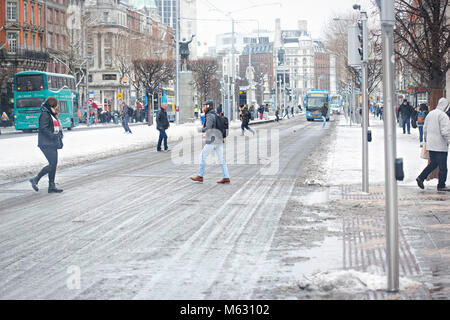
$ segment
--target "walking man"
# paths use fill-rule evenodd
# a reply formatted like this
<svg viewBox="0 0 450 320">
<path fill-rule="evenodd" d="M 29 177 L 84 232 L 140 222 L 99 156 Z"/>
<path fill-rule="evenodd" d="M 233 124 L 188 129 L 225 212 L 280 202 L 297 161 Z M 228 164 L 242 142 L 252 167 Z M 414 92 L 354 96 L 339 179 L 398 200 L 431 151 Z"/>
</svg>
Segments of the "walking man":
<svg viewBox="0 0 450 320">
<path fill-rule="evenodd" d="M 170 126 L 169 119 L 168 121 L 167 111 L 168 105 L 163 103 L 156 119 L 157 126 L 157 130 L 160 132 L 157 148 L 157 152 L 162 152 L 161 147 L 162 147 L 162 143 L 164 140 L 164 148 L 165 152 L 169 152 L 167 140 L 168 142 L 168 137 L 166 131 Z"/>
<path fill-rule="evenodd" d="M 41 108 L 41 114 L 39 118 L 38 143 L 38 146 L 41 150 L 49 163 L 48 165 L 41 170 L 37 176 L 29 180 L 33 189 L 37 192 L 39 191 L 38 184 L 40 180 L 43 176 L 48 175 L 49 182 L 48 193 L 61 193 L 64 191 L 55 187 L 55 178 L 58 161 L 58 149 L 62 149 L 63 145 L 62 141 L 63 137 L 62 128 L 58 118 L 58 102 L 56 98 L 50 96 Z"/>
<path fill-rule="evenodd" d="M 129 114 L 129 106 L 124 103 L 121 104 L 121 105 L 123 108 L 122 114 L 123 120 L 122 125 L 126 133 L 132 134 L 132 133 L 131 129 L 130 129 L 128 124 L 130 115 Z"/>
<path fill-rule="evenodd" d="M 279 117 L 279 111 L 280 111 L 279 107 L 277 107 L 275 112 L 276 118 L 276 122 L 279 122 L 280 118 Z"/>
<path fill-rule="evenodd" d="M 323 128 L 327 127 L 326 126 L 327 116 L 328 112 L 328 108 L 327 103 L 325 103 L 321 110 L 322 114 L 323 124 Z"/>
<path fill-rule="evenodd" d="M 403 102 L 400 106 L 398 110 L 398 113 L 401 118 L 401 123 L 403 130 L 403 134 L 406 134 L 406 126 L 407 128 L 408 134 L 411 134 L 411 117 L 413 110 L 413 108 L 405 98 Z"/>
<path fill-rule="evenodd" d="M 242 118 L 242 122 L 241 126 L 242 134 L 240 135 L 244 136 L 245 134 L 245 130 L 247 130 L 253 133 L 253 135 L 255 135 L 255 131 L 249 127 L 249 123 L 250 121 L 251 115 L 249 111 L 247 106 L 245 106 L 243 110 Z"/>
<path fill-rule="evenodd" d="M 441 98 L 436 109 L 430 112 L 427 116 L 425 120 L 424 128 L 423 128 L 427 151 L 429 151 L 430 161 L 429 165 L 424 170 L 416 180 L 418 185 L 421 189 L 425 189 L 424 184 L 425 179 L 439 166 L 439 182 L 436 190 L 449 192 L 450 189 L 446 187 L 446 182 L 448 170 L 447 169 L 448 151 L 450 140 L 450 120 L 448 115 L 445 113 L 449 111 L 449 101 L 445 98 Z"/>
<path fill-rule="evenodd" d="M 210 152 L 213 150 L 215 151 L 220 163 L 221 164 L 224 178 L 216 183 L 221 184 L 230 184 L 230 177 L 227 165 L 225 161 L 223 153 L 224 138 L 223 132 L 220 131 L 217 124 L 218 122 L 217 115 L 214 109 L 214 105 L 213 101 L 208 101 L 204 107 L 203 110 L 206 115 L 205 123 L 202 132 L 206 134 L 206 144 L 203 150 L 201 155 L 201 159 L 198 176 L 194 177 L 191 177 L 191 180 L 198 182 L 203 182 L 206 164 L 206 160 Z"/>
</svg>

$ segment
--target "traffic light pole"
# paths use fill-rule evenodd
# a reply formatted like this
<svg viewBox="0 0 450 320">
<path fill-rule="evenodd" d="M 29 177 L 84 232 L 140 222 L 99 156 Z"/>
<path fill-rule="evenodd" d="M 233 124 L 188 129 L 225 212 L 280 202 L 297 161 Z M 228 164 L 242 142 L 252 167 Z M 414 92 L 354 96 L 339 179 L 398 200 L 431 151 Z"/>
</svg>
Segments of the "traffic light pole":
<svg viewBox="0 0 450 320">
<path fill-rule="evenodd" d="M 368 136 L 369 115 L 368 96 L 368 40 L 367 12 L 361 12 L 361 16 L 363 32 L 363 52 L 362 75 L 362 81 L 363 79 L 362 88 L 363 107 L 362 116 L 362 148 L 363 152 L 362 161 L 362 192 L 369 193 L 369 159 Z"/>
<path fill-rule="evenodd" d="M 382 37 L 383 59 L 383 74 L 384 118 L 385 154 L 385 189 L 386 223 L 386 236 L 388 280 L 388 292 L 399 292 L 399 257 L 398 234 L 398 194 L 395 163 L 397 155 L 396 150 L 396 129 L 394 95 L 394 82 L 395 58 L 393 49 L 394 45 L 394 29 L 395 21 L 393 0 L 376 0 L 381 12 Z"/>
</svg>

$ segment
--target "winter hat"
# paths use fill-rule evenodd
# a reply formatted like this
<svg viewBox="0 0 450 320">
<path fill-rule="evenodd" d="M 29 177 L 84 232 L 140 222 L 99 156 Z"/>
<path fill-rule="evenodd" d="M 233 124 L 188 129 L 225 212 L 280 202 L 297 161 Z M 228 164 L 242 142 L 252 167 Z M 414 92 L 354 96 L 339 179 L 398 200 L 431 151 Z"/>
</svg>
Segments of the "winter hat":
<svg viewBox="0 0 450 320">
<path fill-rule="evenodd" d="M 403 103 L 408 102 L 408 101 L 409 100 L 405 99 L 404 98 Z"/>
<path fill-rule="evenodd" d="M 437 104 L 437 109 L 438 109 L 444 112 L 448 111 L 449 105 L 449 101 L 445 98 L 441 98 L 439 101 L 438 106 Z"/>
</svg>

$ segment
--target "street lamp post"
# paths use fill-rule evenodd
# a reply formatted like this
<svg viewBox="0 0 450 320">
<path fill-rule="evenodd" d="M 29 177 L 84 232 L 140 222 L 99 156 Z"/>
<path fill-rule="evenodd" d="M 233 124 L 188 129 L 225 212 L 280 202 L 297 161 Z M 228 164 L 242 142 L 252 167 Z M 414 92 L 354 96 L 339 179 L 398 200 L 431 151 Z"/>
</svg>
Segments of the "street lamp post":
<svg viewBox="0 0 450 320">
<path fill-rule="evenodd" d="M 236 100 L 236 92 L 235 87 L 236 77 L 235 54 L 235 24 L 236 20 L 231 15 L 235 12 L 239 11 L 242 12 L 242 11 L 258 7 L 276 5 L 282 6 L 281 2 L 276 2 L 272 3 L 255 5 L 237 10 L 233 11 L 226 11 L 216 8 L 213 10 L 218 11 L 223 13 L 231 19 L 232 25 L 232 69 L 233 67 L 232 74 L 231 84 L 232 96 L 233 120 L 238 119 L 237 113 Z"/>
<path fill-rule="evenodd" d="M 180 60 L 179 53 L 180 29 L 180 0 L 177 0 L 176 15 L 176 111 L 176 124 L 179 125 L 179 118 L 180 106 L 179 102 L 180 98 L 179 91 L 179 82 Z"/>
<path fill-rule="evenodd" d="M 394 47 L 394 28 L 395 24 L 394 5 L 394 0 L 377 0 L 377 4 L 381 12 L 382 39 L 383 57 L 383 93 L 385 106 L 384 111 L 385 160 L 385 194 L 386 216 L 386 236 L 387 258 L 388 280 L 388 292 L 398 292 L 399 288 L 399 267 L 398 226 L 398 189 L 396 175 L 396 125 L 394 109 L 395 108 L 394 99 L 395 94 L 394 85 L 395 58 L 393 49 Z"/>
<path fill-rule="evenodd" d="M 235 84 L 236 80 L 236 75 L 235 54 L 235 21 L 232 17 L 232 81 L 231 88 L 232 92 L 232 96 L 233 120 L 237 120 L 236 96 Z"/>
</svg>

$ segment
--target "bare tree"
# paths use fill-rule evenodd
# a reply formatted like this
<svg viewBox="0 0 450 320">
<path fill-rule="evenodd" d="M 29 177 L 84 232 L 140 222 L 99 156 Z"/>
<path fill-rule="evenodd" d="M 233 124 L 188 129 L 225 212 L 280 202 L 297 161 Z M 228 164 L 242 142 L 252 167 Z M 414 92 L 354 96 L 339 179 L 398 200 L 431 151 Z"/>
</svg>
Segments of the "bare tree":
<svg viewBox="0 0 450 320">
<path fill-rule="evenodd" d="M 188 67 L 194 74 L 194 86 L 200 94 L 202 106 L 208 99 L 213 99 L 220 95 L 220 83 L 218 75 L 218 64 L 217 60 L 211 59 L 201 59 L 201 60 L 188 61 Z"/>
<path fill-rule="evenodd" d="M 398 57 L 416 73 L 416 81 L 423 84 L 428 88 L 430 95 L 430 107 L 435 108 L 439 99 L 444 95 L 444 91 L 447 71 L 450 69 L 450 62 L 446 60 L 450 47 L 450 27 L 446 13 L 447 8 L 449 4 L 449 0 L 396 0 L 396 26 L 395 31 L 396 41 L 395 52 Z"/>
<path fill-rule="evenodd" d="M 149 124 L 152 124 L 152 112 L 150 104 L 153 100 L 153 96 L 156 91 L 161 87 L 168 84 L 170 80 L 174 80 L 174 73 L 175 69 L 173 60 L 149 59 L 133 59 L 133 64 L 135 75 L 135 84 L 141 86 L 146 89 L 146 92 L 149 103 Z"/>
</svg>

